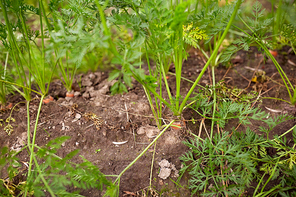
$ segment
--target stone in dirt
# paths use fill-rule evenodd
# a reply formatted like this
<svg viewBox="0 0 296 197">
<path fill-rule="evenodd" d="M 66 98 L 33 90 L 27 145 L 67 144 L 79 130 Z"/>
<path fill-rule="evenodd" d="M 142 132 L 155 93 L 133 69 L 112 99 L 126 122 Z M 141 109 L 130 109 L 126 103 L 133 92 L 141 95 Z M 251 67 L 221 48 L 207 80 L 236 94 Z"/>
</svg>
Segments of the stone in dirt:
<svg viewBox="0 0 296 197">
<path fill-rule="evenodd" d="M 160 162 L 159 163 L 160 168 L 160 172 L 158 176 L 158 177 L 162 179 L 166 179 L 171 175 L 172 169 L 174 172 L 173 177 L 178 177 L 179 175 L 178 176 L 179 171 L 176 169 L 175 165 L 171 163 L 165 159 L 164 159 Z"/>
<path fill-rule="evenodd" d="M 156 136 L 158 134 L 159 130 L 157 127 L 148 125 L 146 125 L 141 127 L 140 127 L 137 132 L 137 134 L 141 135 L 142 134 L 146 133 L 146 134 L 148 138 L 152 138 Z"/>
<path fill-rule="evenodd" d="M 160 171 L 159 175 L 157 176 L 162 179 L 166 179 L 170 176 L 171 172 L 171 169 L 169 168 L 161 168 Z"/>
<path fill-rule="evenodd" d="M 11 150 L 13 150 L 17 152 L 21 150 L 22 147 L 26 144 L 27 138 L 27 132 L 23 132 L 20 137 L 17 137 L 17 141 L 11 148 Z"/>
</svg>

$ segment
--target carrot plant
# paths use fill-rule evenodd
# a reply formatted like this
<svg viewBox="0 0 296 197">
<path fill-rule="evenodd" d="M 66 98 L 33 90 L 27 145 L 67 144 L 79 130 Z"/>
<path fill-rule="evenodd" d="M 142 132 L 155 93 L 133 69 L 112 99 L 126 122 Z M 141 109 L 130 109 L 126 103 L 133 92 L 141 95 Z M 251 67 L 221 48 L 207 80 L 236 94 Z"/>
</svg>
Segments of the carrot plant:
<svg viewBox="0 0 296 197">
<path fill-rule="evenodd" d="M 290 101 L 284 101 L 294 105 L 296 104 L 296 85 L 295 88 L 273 55 L 270 53 L 269 48 L 272 47 L 272 43 L 268 38 L 270 37 L 265 34 L 268 32 L 268 26 L 272 23 L 272 18 L 263 19 L 264 8 L 263 10 L 261 5 L 257 0 L 253 6 L 253 17 L 245 19 L 241 16 L 238 16 L 242 22 L 248 30 L 243 30 L 242 28 L 235 26 L 238 30 L 244 33 L 246 37 L 242 38 L 236 42 L 240 46 L 244 46 L 245 49 L 248 49 L 251 44 L 255 44 L 259 46 L 261 50 L 263 50 L 266 54 L 272 61 L 276 67 L 283 81 L 289 95 Z M 295 35 L 296 27 L 291 24 L 287 24 L 282 27 L 282 37 L 284 34 L 287 38 L 288 33 L 292 35 L 289 39 L 290 45 L 293 47 L 295 44 L 296 39 Z M 235 51 L 240 47 L 234 47 Z M 247 32 L 250 31 L 250 33 Z M 273 35 L 276 36 L 278 35 Z"/>
<path fill-rule="evenodd" d="M 205 196 L 219 195 L 224 196 L 239 196 L 245 193 L 251 185 L 250 184 L 256 182 L 258 183 L 253 196 L 259 196 L 267 194 L 273 194 L 282 193 L 286 194 L 293 193 L 293 181 L 296 177 L 294 171 L 296 168 L 294 155 L 295 147 L 288 146 L 284 136 L 291 132 L 296 137 L 296 130 L 295 126 L 280 136 L 275 136 L 274 139 L 270 140 L 269 132 L 277 125 L 285 121 L 294 118 L 284 115 L 272 118 L 268 117 L 267 113 L 256 108 L 252 108 L 248 105 L 223 98 L 217 98 L 218 107 L 219 111 L 216 112 L 214 117 L 211 117 L 212 111 L 213 101 L 209 101 L 206 97 L 202 97 L 198 94 L 199 103 L 192 104 L 191 108 L 199 114 L 202 118 L 209 119 L 214 118 L 217 123 L 218 132 L 214 134 L 212 139 L 207 132 L 208 138 L 204 139 L 196 136 L 191 140 L 183 142 L 191 149 L 180 158 L 183 162 L 183 167 L 180 172 L 182 176 L 187 170 L 191 176 L 189 182 L 189 187 L 191 190 L 192 194 L 201 194 Z M 266 123 L 267 127 L 260 126 L 259 130 L 265 134 L 264 137 L 257 134 L 248 127 L 244 132 L 239 132 L 232 128 L 232 134 L 226 131 L 226 126 L 231 119 L 236 119 L 241 123 L 246 126 L 251 123 L 251 120 L 261 121 Z M 269 181 L 280 177 L 281 181 L 280 185 L 266 191 L 265 188 Z M 267 148 L 276 148 L 276 155 L 267 154 Z M 265 175 L 270 177 L 266 182 L 262 182 Z M 289 178 L 285 175 L 292 175 Z M 264 173 L 263 177 L 260 172 Z"/>
<path fill-rule="evenodd" d="M 231 13 L 227 19 L 230 17 L 230 21 L 224 21 L 223 25 L 220 29 L 220 34 L 212 54 L 191 88 L 184 98 L 181 98 L 180 92 L 181 88 L 181 82 L 182 64 L 186 57 L 186 44 L 195 45 L 200 40 L 208 38 L 203 30 L 194 25 L 189 19 L 196 12 L 190 9 L 194 3 L 190 1 L 178 2 L 174 3 L 157 0 L 152 0 L 136 3 L 119 5 L 114 3 L 115 9 L 112 16 L 107 18 L 116 25 L 124 25 L 134 31 L 134 40 L 125 44 L 123 49 L 117 51 L 116 47 L 111 47 L 111 51 L 115 54 L 115 59 L 112 63 L 121 64 L 123 69 L 114 74 L 112 79 L 118 76 L 128 75 L 133 76 L 136 80 L 142 84 L 147 94 L 148 99 L 158 125 L 161 125 L 162 104 L 166 105 L 174 114 L 179 116 L 182 112 L 188 99 L 197 85 L 207 68 L 216 56 L 217 52 L 229 29 L 240 6 L 241 1 L 229 6 L 227 13 Z M 133 49 L 139 50 L 140 45 L 135 45 L 134 42 L 143 43 L 142 50 L 145 48 L 148 65 L 149 74 L 145 76 L 141 69 L 136 69 L 133 65 L 137 66 L 140 60 L 136 60 L 142 53 Z M 172 62 L 174 63 L 176 80 L 176 93 L 172 93 L 166 77 L 167 73 Z M 156 69 L 152 69 L 150 62 L 150 56 L 156 65 Z M 164 98 L 163 84 L 169 99 L 167 102 Z M 153 107 L 151 94 L 153 95 L 156 107 Z M 102 19 L 106 33 L 107 23 Z M 105 18 L 104 14 L 101 12 L 101 19 Z M 115 84 L 119 87 L 124 87 L 124 85 Z M 126 10 L 132 9 L 132 14 Z M 129 84 L 125 79 L 124 83 Z M 132 46 L 134 48 L 125 48 Z M 128 59 L 126 57 L 134 57 Z M 124 11 L 118 12 L 122 9 Z"/>
</svg>

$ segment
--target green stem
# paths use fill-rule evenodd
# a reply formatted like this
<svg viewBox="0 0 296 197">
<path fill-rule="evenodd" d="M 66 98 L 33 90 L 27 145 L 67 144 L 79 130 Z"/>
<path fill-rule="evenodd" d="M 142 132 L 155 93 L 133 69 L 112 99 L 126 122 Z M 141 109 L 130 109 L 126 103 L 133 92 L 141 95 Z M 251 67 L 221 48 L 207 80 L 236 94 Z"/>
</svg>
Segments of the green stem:
<svg viewBox="0 0 296 197">
<path fill-rule="evenodd" d="M 157 141 L 160 137 L 171 125 L 175 120 L 172 121 L 157 135 L 157 136 L 142 152 L 124 169 L 118 176 L 114 182 L 114 184 L 118 181 L 119 181 L 121 176 L 136 162 L 139 158 L 143 156 L 148 149 Z"/>
<path fill-rule="evenodd" d="M 211 68 L 212 72 L 212 76 L 213 90 L 213 106 L 212 121 L 211 127 L 210 140 L 214 139 L 213 138 L 213 132 L 215 121 L 214 117 L 215 119 L 216 105 L 216 97 L 215 84 L 216 86 L 215 81 L 215 75 L 214 68 L 216 67 L 212 66 L 211 65 L 212 70 Z"/>
<path fill-rule="evenodd" d="M 233 12 L 231 17 L 217 45 L 215 48 L 214 52 L 211 55 L 209 59 L 204 67 L 196 80 L 189 91 L 181 104 L 178 112 L 181 114 L 183 109 L 186 104 L 187 101 L 194 90 L 194 89 L 197 85 L 207 68 L 210 64 L 214 57 L 214 53 L 215 54 L 218 52 L 219 48 L 220 47 L 228 32 L 228 31 L 230 28 L 238 10 L 241 4 L 242 0 L 238 0 L 235 7 L 234 12 Z"/>
<path fill-rule="evenodd" d="M 133 73 L 132 72 L 133 77 L 142 85 L 156 97 L 161 101 L 175 113 L 176 111 L 173 107 L 172 105 L 171 105 L 165 100 L 151 87 L 141 80 L 138 76 Z"/>
<path fill-rule="evenodd" d="M 33 156 L 34 162 L 39 173 L 39 175 L 49 193 L 50 193 L 52 197 L 55 197 L 55 194 L 54 193 L 48 184 L 44 177 L 42 173 L 42 170 L 41 170 L 39 165 L 35 156 Z"/>
<path fill-rule="evenodd" d="M 157 102 L 156 105 L 158 105 L 158 119 L 159 117 L 158 121 L 158 124 L 161 125 L 161 119 L 160 119 L 162 116 L 162 103 L 160 99 L 159 104 Z M 159 95 L 162 96 L 162 77 L 160 72 L 158 83 L 159 81 Z"/>
<path fill-rule="evenodd" d="M 194 84 L 194 81 L 191 81 L 191 80 L 181 76 L 181 80 L 182 79 L 190 83 Z M 168 72 L 168 74 L 176 76 L 176 74 L 171 72 Z M 201 88 L 206 89 L 206 88 L 198 84 L 196 85 L 199 86 Z"/>
<path fill-rule="evenodd" d="M 107 25 L 106 20 L 104 13 L 104 10 L 107 5 L 108 5 L 109 1 L 110 0 L 106 0 L 104 4 L 103 9 L 102 7 L 99 3 L 98 0 L 95 1 L 97 6 L 99 10 L 100 18 L 102 22 L 103 28 L 104 26 L 104 31 L 105 35 L 107 35 L 109 37 L 108 40 L 111 50 L 115 56 L 120 56 L 113 42 L 111 37 L 111 33 Z"/>
<path fill-rule="evenodd" d="M 255 197 L 255 195 L 257 192 L 257 191 L 259 188 L 262 182 L 264 177 L 265 177 L 266 173 L 266 171 L 262 176 L 258 184 L 257 185 L 257 186 L 254 192 L 253 197 Z"/>
<path fill-rule="evenodd" d="M 290 102 L 286 100 L 278 98 L 270 97 L 261 97 L 261 99 L 271 99 L 285 102 L 290 104 Z"/>
<path fill-rule="evenodd" d="M 286 135 L 294 129 L 296 128 L 296 125 L 294 125 L 294 126 L 284 133 L 277 138 L 281 138 Z M 269 141 L 274 141 L 275 139 L 271 140 L 268 140 L 254 144 L 252 145 L 254 146 L 263 144 L 268 142 Z"/>
<path fill-rule="evenodd" d="M 264 189 L 271 179 L 275 173 L 276 170 L 280 159 L 279 157 L 274 168 L 271 174 L 268 179 L 265 183 L 261 190 L 261 194 L 262 193 Z"/>
<path fill-rule="evenodd" d="M 43 95 L 42 95 L 40 100 L 39 107 L 37 113 L 34 129 L 33 137 L 30 150 L 30 158 L 28 170 L 28 177 L 30 177 L 31 173 L 32 163 L 34 155 L 34 147 L 35 147 L 34 145 L 35 143 L 37 130 L 38 122 L 41 110 L 43 100 L 45 96 Z M 28 126 L 29 127 L 30 123 Z"/>
<path fill-rule="evenodd" d="M 149 187 L 153 186 L 152 185 L 153 170 L 154 161 L 156 149 L 157 142 L 155 142 L 153 154 L 152 159 L 151 165 L 150 176 L 150 180 Z"/>
<path fill-rule="evenodd" d="M 157 125 L 159 129 L 161 125 L 158 124 L 159 122 L 158 114 L 156 113 L 154 108 L 153 105 L 151 96 L 149 92 L 149 90 L 148 92 L 144 86 L 143 87 L 146 95 L 151 109 L 155 120 L 157 124 Z"/>
<path fill-rule="evenodd" d="M 46 94 L 45 81 L 45 54 L 44 37 L 43 24 L 42 17 L 42 13 L 46 18 L 46 13 L 42 11 L 44 11 L 42 4 L 42 0 L 39 0 L 40 16 L 40 20 L 41 36 L 41 43 L 42 47 L 41 52 L 41 65 L 43 66 L 42 73 L 43 74 L 42 77 L 42 84 L 43 86 L 39 88 L 43 88 L 40 90 L 44 90 L 41 92 L 44 94 Z"/>
<path fill-rule="evenodd" d="M 173 104 L 173 101 L 171 93 L 169 87 L 166 77 L 166 72 L 165 72 L 163 64 L 161 62 L 160 68 L 161 66 L 161 73 L 163 74 L 163 78 L 165 83 L 166 88 L 169 98 L 171 104 Z"/>
<path fill-rule="evenodd" d="M 26 101 L 27 111 L 27 146 L 29 149 L 31 153 L 31 140 L 30 133 L 31 135 L 30 130 L 30 117 L 29 106 L 29 102 L 31 101 Z M 29 166 L 28 175 L 27 174 L 28 179 L 30 178 L 31 168 L 31 166 Z M 28 188 L 27 186 L 25 189 L 25 193 L 24 195 L 25 197 L 27 196 Z"/>
<path fill-rule="evenodd" d="M 182 69 L 183 51 L 183 47 L 181 47 L 185 44 L 181 41 L 181 43 L 180 44 L 178 38 L 177 41 L 175 44 L 177 48 L 174 50 L 175 54 L 174 53 L 175 57 L 174 60 L 175 65 L 176 81 L 176 98 L 175 109 L 178 111 L 179 109 L 180 96 L 181 82 Z M 183 37 L 182 32 L 182 31 L 177 32 L 177 33 L 178 36 L 175 37 L 179 38 L 177 37 L 181 38 Z M 176 115 L 178 115 L 178 112 L 177 113 L 173 114 Z"/>
<path fill-rule="evenodd" d="M 34 90 L 30 88 L 23 86 L 22 85 L 7 81 L 0 79 L 0 82 L 6 83 L 12 85 L 17 86 L 23 88 L 23 90 L 26 90 L 31 91 L 35 93 L 41 95 L 39 96 L 43 95 L 41 93 Z"/>
</svg>

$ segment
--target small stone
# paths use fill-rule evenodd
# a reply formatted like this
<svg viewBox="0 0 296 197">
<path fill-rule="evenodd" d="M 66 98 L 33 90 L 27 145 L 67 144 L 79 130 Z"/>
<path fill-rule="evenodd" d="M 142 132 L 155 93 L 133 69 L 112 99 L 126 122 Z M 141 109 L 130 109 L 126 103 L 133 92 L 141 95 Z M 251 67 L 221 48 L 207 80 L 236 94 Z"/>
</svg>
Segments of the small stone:
<svg viewBox="0 0 296 197">
<path fill-rule="evenodd" d="M 86 92 L 81 96 L 86 99 L 90 98 L 90 94 L 87 92 Z"/>
<path fill-rule="evenodd" d="M 243 63 L 244 60 L 241 58 L 242 57 L 238 55 L 231 60 L 231 61 L 233 64 L 242 63 Z"/>
<path fill-rule="evenodd" d="M 140 127 L 137 131 L 137 133 L 138 135 L 145 134 L 145 127 L 144 126 Z"/>
<path fill-rule="evenodd" d="M 85 79 L 83 79 L 82 82 L 82 86 L 91 86 L 92 84 L 91 80 L 87 78 Z"/>
<path fill-rule="evenodd" d="M 66 102 L 67 101 L 70 101 L 73 97 L 65 97 Z"/>
<path fill-rule="evenodd" d="M 98 91 L 96 94 L 106 95 L 105 94 L 109 91 L 109 87 L 110 86 L 106 85 L 104 86 L 99 90 Z"/>
<path fill-rule="evenodd" d="M 165 183 L 162 182 L 164 181 L 160 179 L 159 181 L 159 185 L 161 186 Z"/>
<path fill-rule="evenodd" d="M 91 73 L 90 73 L 88 77 L 91 79 L 93 79 L 97 76 L 95 74 Z"/>
<path fill-rule="evenodd" d="M 170 176 L 171 172 L 171 169 L 169 168 L 161 168 L 160 171 L 159 175 L 157 176 L 162 179 L 166 179 Z"/>
<path fill-rule="evenodd" d="M 82 94 L 78 91 L 77 91 L 75 92 L 74 93 L 74 97 L 76 97 Z"/>
<path fill-rule="evenodd" d="M 89 93 L 92 98 L 95 97 L 97 97 L 101 94 L 99 90 L 92 90 L 94 91 L 90 91 Z"/>
<path fill-rule="evenodd" d="M 169 168 L 171 164 L 170 163 L 170 162 L 165 159 L 163 159 L 160 163 L 159 161 L 159 166 L 162 168 Z"/>
<path fill-rule="evenodd" d="M 75 117 L 76 119 L 80 119 L 81 118 L 81 114 L 77 113 L 76 113 Z"/>
<path fill-rule="evenodd" d="M 159 130 L 157 127 L 148 125 L 146 125 L 141 127 L 137 130 L 137 134 L 142 134 L 146 133 L 146 134 L 148 138 L 152 138 L 156 136 L 158 134 Z"/>
</svg>

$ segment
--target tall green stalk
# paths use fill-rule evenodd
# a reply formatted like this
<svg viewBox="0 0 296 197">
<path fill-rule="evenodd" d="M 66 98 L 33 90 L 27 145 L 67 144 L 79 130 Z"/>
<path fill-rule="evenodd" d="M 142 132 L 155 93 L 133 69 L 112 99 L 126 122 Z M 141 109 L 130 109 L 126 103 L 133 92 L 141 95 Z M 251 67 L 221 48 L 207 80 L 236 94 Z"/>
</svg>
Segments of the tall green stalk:
<svg viewBox="0 0 296 197">
<path fill-rule="evenodd" d="M 35 165 L 40 177 L 49 193 L 50 193 L 52 197 L 55 197 L 54 193 L 51 189 L 48 183 L 45 179 L 43 175 L 43 173 L 39 166 L 37 159 L 36 159 L 34 150 L 38 124 L 39 119 L 42 105 L 44 97 L 44 95 L 42 95 L 40 100 L 34 127 L 33 136 L 32 140 L 31 142 L 30 121 L 29 106 L 29 102 L 28 100 L 26 105 L 27 107 L 27 144 L 29 149 L 30 157 L 28 169 L 27 179 L 30 181 L 32 174 L 31 175 L 32 171 L 33 159 L 35 164 Z M 24 196 L 26 197 L 28 194 L 28 187 L 25 187 L 25 192 Z"/>
<path fill-rule="evenodd" d="M 212 73 L 212 77 L 213 91 L 213 106 L 212 121 L 211 128 L 210 139 L 213 139 L 213 132 L 215 120 L 216 104 L 217 101 L 216 96 L 216 91 L 215 84 L 216 86 L 215 77 L 215 73 L 214 71 L 215 67 L 213 66 L 211 66 Z"/>
</svg>

